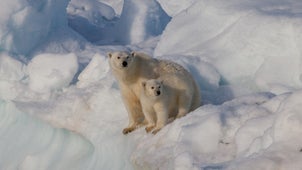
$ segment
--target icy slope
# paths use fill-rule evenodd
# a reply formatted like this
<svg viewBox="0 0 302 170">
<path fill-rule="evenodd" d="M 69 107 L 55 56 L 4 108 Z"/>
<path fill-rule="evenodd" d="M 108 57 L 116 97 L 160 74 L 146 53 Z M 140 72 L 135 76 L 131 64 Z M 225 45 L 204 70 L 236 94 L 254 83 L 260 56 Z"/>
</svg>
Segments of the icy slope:
<svg viewBox="0 0 302 170">
<path fill-rule="evenodd" d="M 152 169 L 279 169 L 299 169 L 301 157 L 300 147 L 301 138 L 297 137 L 301 132 L 301 117 L 300 113 L 292 110 L 301 110 L 301 92 L 274 97 L 270 94 L 257 94 L 239 98 L 219 106 L 207 105 L 195 111 L 183 119 L 176 121 L 166 128 L 159 134 L 155 136 L 149 137 L 140 143 L 136 149 L 132 158 L 138 170 L 146 166 Z"/>
<path fill-rule="evenodd" d="M 58 129 L 44 123 L 40 120 L 18 110 L 12 102 L 6 102 L 2 100 L 0 102 L 0 134 L 1 138 L 0 147 L 0 169 L 22 169 L 26 170 L 33 169 L 84 169 L 91 160 L 91 156 L 94 151 L 94 146 L 89 141 L 78 135 L 64 129 Z"/>
<path fill-rule="evenodd" d="M 302 4 L 301 1 L 274 1 L 270 0 L 262 1 L 243 1 L 233 0 L 226 2 L 220 0 L 206 1 L 195 1 L 195 3 L 175 16 L 168 25 L 163 34 L 154 52 L 156 56 L 169 55 L 191 55 L 198 56 L 202 59 L 214 65 L 227 83 L 234 84 L 239 84 L 257 90 L 265 90 L 280 93 L 301 87 L 302 83 L 301 76 L 301 48 L 298 48 L 302 45 L 301 8 Z M 171 10 L 176 8 L 172 5 L 167 7 Z"/>
</svg>

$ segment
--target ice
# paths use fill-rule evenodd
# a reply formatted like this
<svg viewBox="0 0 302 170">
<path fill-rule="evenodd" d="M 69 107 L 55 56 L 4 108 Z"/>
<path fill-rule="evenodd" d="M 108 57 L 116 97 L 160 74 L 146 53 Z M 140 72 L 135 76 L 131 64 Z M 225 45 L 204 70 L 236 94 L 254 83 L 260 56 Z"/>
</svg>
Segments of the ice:
<svg viewBox="0 0 302 170">
<path fill-rule="evenodd" d="M 285 102 L 283 102 L 277 112 L 277 116 L 274 125 L 274 133 L 273 131 L 274 136 L 273 136 L 276 142 L 290 142 L 291 145 L 297 148 L 300 147 L 301 139 L 302 138 L 296 138 L 297 134 L 301 134 L 302 119 L 300 111 L 302 106 L 301 103 L 301 91 L 299 91 L 290 95 L 289 95 Z"/>
<path fill-rule="evenodd" d="M 116 19 L 115 13 L 112 7 L 100 2 L 92 0 L 87 0 L 83 1 L 79 0 L 72 0 L 69 4 L 67 8 L 69 26 L 82 35 L 87 39 L 90 41 L 94 42 L 104 38 L 109 32 L 101 31 L 104 30 L 106 26 L 114 24 L 114 23 Z"/>
<path fill-rule="evenodd" d="M 184 10 L 185 10 L 197 1 L 195 0 L 180 0 L 176 1 L 170 0 L 157 0 L 160 4 L 162 8 L 166 11 L 168 15 L 173 17 L 174 16 L 175 16 Z"/>
<path fill-rule="evenodd" d="M 79 82 L 78 80 L 77 86 L 80 87 L 86 86 L 97 82 L 106 76 L 106 75 L 109 71 L 109 67 L 108 62 L 106 62 L 105 56 L 102 56 L 98 54 L 96 54 L 85 68 L 80 74 L 78 77 Z"/>
<path fill-rule="evenodd" d="M 22 79 L 25 75 L 25 65 L 19 61 L 11 57 L 10 57 L 8 53 L 3 52 L 3 53 L 0 54 L 0 75 L 1 80 L 5 80 L 18 81 Z"/>
<path fill-rule="evenodd" d="M 116 15 L 113 8 L 101 2 L 92 0 L 78 1 L 72 0 L 67 9 L 69 14 L 69 26 L 78 32 L 88 40 L 95 43 L 104 45 L 111 44 L 136 44 L 161 34 L 166 25 L 170 21 L 170 17 L 163 11 L 158 3 L 154 0 L 141 0 L 143 1 L 127 0 L 124 1 L 122 11 L 120 15 Z M 116 3 L 120 3 L 119 1 L 115 1 Z"/>
<path fill-rule="evenodd" d="M 78 69 L 78 64 L 76 55 L 72 53 L 64 55 L 60 54 L 41 54 L 34 57 L 28 65 L 29 83 L 29 87 L 33 90 L 39 92 L 46 92 L 62 88 L 68 86 L 71 81 L 76 73 Z"/>
<path fill-rule="evenodd" d="M 156 136 L 149 137 L 136 149 L 132 158 L 139 168 L 146 167 L 153 167 L 150 169 L 173 169 L 175 165 L 184 166 L 189 162 L 193 169 L 197 169 L 201 167 L 210 169 L 215 167 L 221 169 L 228 166 L 227 162 L 236 158 L 234 161 L 229 169 L 257 169 L 273 167 L 296 168 L 300 165 L 298 159 L 292 159 L 287 157 L 287 155 L 298 155 L 299 146 L 300 140 L 296 141 L 293 138 L 299 134 L 299 126 L 293 125 L 298 131 L 294 131 L 283 133 L 293 137 L 283 136 L 283 144 L 278 143 L 274 134 L 279 132 L 278 127 L 275 131 L 276 126 L 285 129 L 294 129 L 276 125 L 278 118 L 278 113 L 283 111 L 282 107 L 275 112 L 271 112 L 268 105 L 272 106 L 275 104 L 282 105 L 288 102 L 287 97 L 294 98 L 298 96 L 300 92 L 280 97 L 275 97 L 270 94 L 260 94 L 237 98 L 238 99 L 225 103 L 219 107 L 208 105 L 203 107 L 166 127 Z M 265 155 L 266 159 L 262 158 L 260 164 L 255 164 L 254 160 Z M 282 149 L 280 145 L 292 148 L 292 150 Z M 290 100 L 290 104 L 295 104 L 298 100 Z M 276 157 L 285 162 L 280 164 L 280 161 L 275 161 Z M 289 165 L 290 160 L 293 161 L 294 165 Z M 240 162 L 239 164 L 233 164 L 236 160 Z M 180 165 L 179 159 L 185 162 Z M 297 124 L 302 123 L 298 119 Z M 281 115 L 288 115 L 285 112 Z M 288 109 L 293 107 L 289 105 Z M 278 156 L 274 155 L 278 152 Z M 251 164 L 247 163 L 251 160 Z M 283 123 L 285 121 L 281 118 Z"/>
<path fill-rule="evenodd" d="M 280 94 L 301 87 L 300 71 L 301 55 L 301 51 L 298 47 L 301 43 L 301 23 L 298 19 L 301 13 L 297 9 L 301 4 L 301 2 L 295 1 L 287 1 L 283 3 L 278 1 L 252 2 L 245 1 L 241 2 L 236 0 L 232 1 L 224 2 L 218 0 L 209 2 L 203 1 L 199 1 L 184 11 L 173 17 L 164 32 L 154 52 L 156 56 L 167 55 L 195 55 L 212 64 L 220 73 L 226 82 L 233 84 L 239 84 L 254 90 L 266 90 Z M 197 22 L 191 22 L 192 19 Z M 291 65 L 290 69 L 287 65 Z"/>
<path fill-rule="evenodd" d="M 292 170 L 301 169 L 302 133 L 301 48 L 301 25 L 302 3 L 298 0 L 265 0 L 261 1 L 237 0 L 224 1 L 220 0 L 181 0 L 177 1 L 167 0 L 62 0 L 3 0 L 0 9 L 0 156 L 0 169 L 40 170 L 45 169 L 92 169 L 121 169 L 125 170 L 142 169 L 184 170 L 211 169 L 231 170 L 238 169 L 252 170 L 257 169 L 271 169 Z M 201 89 L 203 105 L 186 116 L 170 123 L 155 135 L 147 134 L 143 127 L 127 135 L 122 135 L 122 129 L 128 125 L 128 116 L 121 97 L 118 85 L 110 70 L 106 53 L 114 51 L 133 51 L 144 51 L 158 59 L 168 59 L 180 64 L 188 70 L 196 80 Z"/>
<path fill-rule="evenodd" d="M 5 50 L 16 53 L 23 54 L 27 55 L 28 54 L 41 43 L 43 43 L 50 33 L 67 26 L 66 10 L 65 10 L 68 4 L 68 0 L 57 1 L 53 0 L 43 0 L 39 1 L 31 0 L 6 0 L 2 2 L 2 6 L 0 14 L 0 31 L 1 43 L 0 41 L 1 50 Z"/>
<path fill-rule="evenodd" d="M 20 169 L 24 170 L 31 169 L 84 169 L 91 160 L 88 159 L 93 155 L 94 148 L 91 143 L 79 135 L 63 129 L 58 129 L 51 126 L 42 121 L 23 112 L 22 112 L 16 108 L 14 103 L 1 100 L 0 103 L 0 134 L 1 138 L 0 145 L 0 169 Z"/>
<path fill-rule="evenodd" d="M 21 81 L 25 78 L 26 74 L 26 65 L 21 62 L 11 57 L 8 53 L 2 52 L 0 55 L 0 95 L 2 99 L 14 99 L 18 94 L 18 86 L 20 86 L 20 81 Z"/>
</svg>

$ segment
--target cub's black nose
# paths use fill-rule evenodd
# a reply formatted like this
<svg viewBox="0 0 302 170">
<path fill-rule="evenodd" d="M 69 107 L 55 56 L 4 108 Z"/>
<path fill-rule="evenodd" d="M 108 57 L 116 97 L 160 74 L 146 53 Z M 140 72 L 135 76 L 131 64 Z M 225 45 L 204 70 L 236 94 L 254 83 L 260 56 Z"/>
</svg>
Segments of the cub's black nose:
<svg viewBox="0 0 302 170">
<path fill-rule="evenodd" d="M 156 94 L 159 95 L 162 93 L 159 91 L 157 91 Z"/>
<path fill-rule="evenodd" d="M 127 67 L 128 63 L 125 61 L 122 63 L 123 67 Z"/>
</svg>

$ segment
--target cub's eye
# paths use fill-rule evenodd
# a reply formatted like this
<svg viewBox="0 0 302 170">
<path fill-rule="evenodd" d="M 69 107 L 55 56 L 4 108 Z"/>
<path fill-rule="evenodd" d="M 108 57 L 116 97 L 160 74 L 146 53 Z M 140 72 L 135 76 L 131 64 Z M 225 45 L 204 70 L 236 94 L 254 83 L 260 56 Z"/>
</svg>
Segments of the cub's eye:
<svg viewBox="0 0 302 170">
<path fill-rule="evenodd" d="M 154 89 L 153 85 L 151 88 L 152 89 Z"/>
<path fill-rule="evenodd" d="M 118 56 L 117 59 L 120 59 L 122 57 Z"/>
</svg>

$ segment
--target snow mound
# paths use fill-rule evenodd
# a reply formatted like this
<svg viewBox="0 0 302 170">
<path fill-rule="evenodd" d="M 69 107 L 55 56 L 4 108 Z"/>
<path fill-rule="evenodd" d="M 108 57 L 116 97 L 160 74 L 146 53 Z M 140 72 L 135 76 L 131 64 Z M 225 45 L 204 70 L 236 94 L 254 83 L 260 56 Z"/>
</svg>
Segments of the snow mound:
<svg viewBox="0 0 302 170">
<path fill-rule="evenodd" d="M 20 89 L 21 81 L 25 78 L 26 74 L 26 67 L 24 64 L 17 60 L 11 57 L 8 53 L 3 52 L 1 53 L 0 54 L 0 99 L 4 99 L 9 100 L 14 99 L 18 94 L 18 93 L 23 90 Z"/>
<path fill-rule="evenodd" d="M 83 36 L 88 40 L 92 42 L 94 42 L 104 38 L 108 33 L 104 32 L 103 34 L 102 30 L 106 29 L 104 28 L 111 25 L 115 22 L 116 18 L 114 10 L 109 6 L 105 4 L 98 1 L 92 0 L 72 0 L 69 4 L 67 8 L 68 18 L 68 25 Z"/>
<path fill-rule="evenodd" d="M 207 105 L 200 108 L 182 119 L 177 120 L 167 126 L 155 136 L 147 136 L 140 141 L 132 156 L 132 161 L 137 169 L 145 168 L 152 169 L 247 169 L 269 169 L 272 167 L 284 169 L 296 169 L 301 166 L 301 162 L 299 161 L 302 157 L 300 152 L 301 146 L 301 138 L 296 140 L 301 131 L 302 120 L 298 110 L 301 110 L 301 91 L 291 94 L 277 96 L 267 93 L 263 93 L 246 96 L 229 101 L 220 106 Z M 231 160 L 231 164 L 227 163 Z"/>
<path fill-rule="evenodd" d="M 255 91 L 262 90 L 270 91 L 278 94 L 302 87 L 301 70 L 300 66 L 302 61 L 301 52 L 301 48 L 296 48 L 302 45 L 301 37 L 302 33 L 300 16 L 301 12 L 299 8 L 302 4 L 297 1 L 287 1 L 283 3 L 276 1 L 261 1 L 253 2 L 233 0 L 229 1 L 216 0 L 214 1 L 197 1 L 187 9 L 175 16 L 167 26 L 154 52 L 155 56 L 170 55 L 190 55 L 197 56 L 213 65 L 220 73 L 226 83 L 243 85 Z"/>
<path fill-rule="evenodd" d="M 106 76 L 109 71 L 109 66 L 105 56 L 102 56 L 98 54 L 96 54 L 85 68 L 80 74 L 78 77 L 78 81 L 79 80 L 77 84 L 78 87 L 84 87 L 93 83 L 95 83 L 97 82 Z"/>
<path fill-rule="evenodd" d="M 29 86 L 33 91 L 42 92 L 47 92 L 53 90 L 62 88 L 68 86 L 71 81 L 76 73 L 78 69 L 78 64 L 76 55 L 72 53 L 68 54 L 41 54 L 34 57 L 28 65 L 29 82 Z"/>
<path fill-rule="evenodd" d="M 1 3 L 4 8 L 1 8 L 0 13 L 0 50 L 3 50 L 20 54 L 28 54 L 41 43 L 43 43 L 48 36 L 53 32 L 59 28 L 67 26 L 66 10 L 69 0 L 63 0 L 59 1 L 53 0 L 42 0 L 38 1 L 32 0 L 6 0 Z"/>
<path fill-rule="evenodd" d="M 160 4 L 161 6 L 169 16 L 173 17 L 175 16 L 192 5 L 197 0 L 181 0 L 175 1 L 169 0 L 171 1 L 163 0 L 157 0 Z"/>
<path fill-rule="evenodd" d="M 5 81 L 3 80 L 12 81 L 19 81 L 23 79 L 25 75 L 25 65 L 19 61 L 11 57 L 8 53 L 3 52 L 1 53 L 0 54 L 0 81 Z"/>
<path fill-rule="evenodd" d="M 114 11 L 113 8 L 101 2 L 92 0 L 78 1 L 74 0 L 68 5 L 69 23 L 70 27 L 79 33 L 91 42 L 102 45 L 107 44 L 135 44 L 161 34 L 167 24 L 170 20 L 170 17 L 166 14 L 155 0 L 140 0 L 142 1 L 128 0 L 124 1 L 121 15 L 117 16 Z"/>
<path fill-rule="evenodd" d="M 18 169 L 22 170 L 37 169 L 85 169 L 90 161 L 89 159 L 93 153 L 94 148 L 89 141 L 78 135 L 63 129 L 54 128 L 46 123 L 23 112 L 16 108 L 15 104 L 11 102 L 6 102 L 0 99 L 0 135 L 1 139 L 0 144 L 0 163 L 0 169 Z"/>
</svg>

